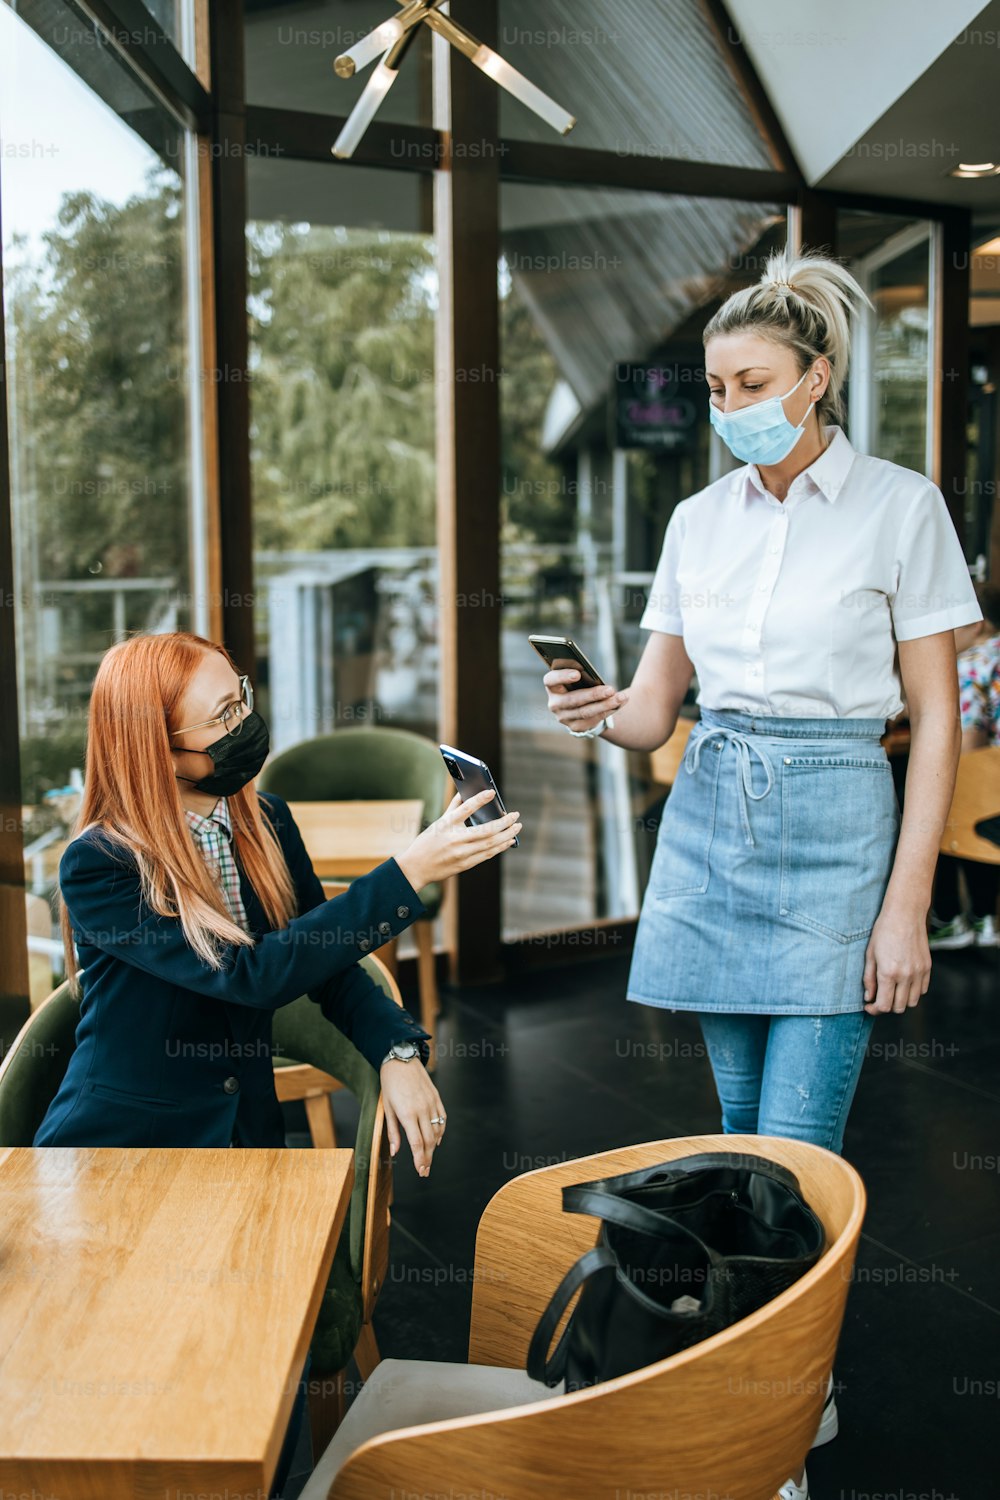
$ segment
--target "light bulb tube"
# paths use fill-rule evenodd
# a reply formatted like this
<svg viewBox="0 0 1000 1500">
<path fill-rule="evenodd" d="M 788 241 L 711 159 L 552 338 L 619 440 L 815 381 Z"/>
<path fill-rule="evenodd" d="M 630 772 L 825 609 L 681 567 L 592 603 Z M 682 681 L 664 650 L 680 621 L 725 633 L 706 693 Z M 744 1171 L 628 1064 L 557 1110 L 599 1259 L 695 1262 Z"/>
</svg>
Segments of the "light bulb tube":
<svg viewBox="0 0 1000 1500">
<path fill-rule="evenodd" d="M 575 118 L 488 46 L 483 44 L 470 60 L 500 86 L 504 88 L 559 133 L 567 134 L 577 122 Z"/>
<path fill-rule="evenodd" d="M 335 58 L 334 69 L 338 76 L 348 78 L 366 67 L 378 57 L 383 56 L 404 34 L 408 29 L 420 21 L 426 8 L 426 0 L 411 0 L 400 11 L 398 15 L 391 17 L 375 28 L 346 51 Z"/>
<path fill-rule="evenodd" d="M 335 158 L 344 159 L 351 157 L 395 80 L 398 72 L 388 67 L 383 59 L 373 72 L 363 92 L 345 123 L 331 150 Z"/>
<path fill-rule="evenodd" d="M 430 9 L 424 18 L 428 26 L 439 34 L 498 84 L 513 95 L 560 133 L 565 134 L 575 126 L 576 119 L 518 71 L 449 16 Z"/>
</svg>

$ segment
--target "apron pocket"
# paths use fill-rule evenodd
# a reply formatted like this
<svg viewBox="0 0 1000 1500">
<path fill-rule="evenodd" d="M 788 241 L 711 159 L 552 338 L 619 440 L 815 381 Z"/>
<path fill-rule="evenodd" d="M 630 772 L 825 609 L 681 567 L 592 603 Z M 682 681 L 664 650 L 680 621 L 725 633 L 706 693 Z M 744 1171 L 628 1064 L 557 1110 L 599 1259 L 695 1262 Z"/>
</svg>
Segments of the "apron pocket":
<svg viewBox="0 0 1000 1500">
<path fill-rule="evenodd" d="M 781 770 L 782 824 L 778 916 L 783 920 L 801 924 L 843 944 L 866 940 L 879 913 L 889 877 L 901 817 L 887 757 L 844 754 L 818 757 L 792 755 L 776 758 Z"/>
</svg>

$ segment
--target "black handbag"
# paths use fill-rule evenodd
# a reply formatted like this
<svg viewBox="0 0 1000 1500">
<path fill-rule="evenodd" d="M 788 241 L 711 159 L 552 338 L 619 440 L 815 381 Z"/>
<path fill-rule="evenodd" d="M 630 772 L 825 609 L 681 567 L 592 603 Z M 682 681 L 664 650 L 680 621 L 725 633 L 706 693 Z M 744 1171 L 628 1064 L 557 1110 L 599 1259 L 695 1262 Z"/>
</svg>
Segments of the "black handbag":
<svg viewBox="0 0 1000 1500">
<path fill-rule="evenodd" d="M 616 1177 L 564 1187 L 563 1210 L 602 1218 L 597 1246 L 583 1255 L 564 1277 L 534 1331 L 526 1366 L 530 1377 L 553 1387 L 565 1378 L 567 1392 L 609 1380 L 675 1354 L 735 1323 L 781 1293 L 816 1263 L 826 1245 L 823 1225 L 802 1197 L 795 1174 L 779 1164 L 760 1157 L 721 1152 L 696 1154 Z M 550 1342 L 574 1294 L 584 1290 L 550 1359 Z"/>
</svg>

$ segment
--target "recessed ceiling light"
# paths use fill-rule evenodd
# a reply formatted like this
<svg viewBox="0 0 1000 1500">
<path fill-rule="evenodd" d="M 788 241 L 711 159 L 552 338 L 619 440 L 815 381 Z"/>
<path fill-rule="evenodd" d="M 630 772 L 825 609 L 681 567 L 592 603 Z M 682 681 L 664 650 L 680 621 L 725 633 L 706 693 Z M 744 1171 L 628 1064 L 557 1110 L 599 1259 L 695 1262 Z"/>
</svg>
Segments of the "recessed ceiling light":
<svg viewBox="0 0 1000 1500">
<path fill-rule="evenodd" d="M 992 161 L 976 163 L 959 163 L 949 174 L 961 178 L 989 177 L 1000 174 L 1000 165 Z"/>
</svg>

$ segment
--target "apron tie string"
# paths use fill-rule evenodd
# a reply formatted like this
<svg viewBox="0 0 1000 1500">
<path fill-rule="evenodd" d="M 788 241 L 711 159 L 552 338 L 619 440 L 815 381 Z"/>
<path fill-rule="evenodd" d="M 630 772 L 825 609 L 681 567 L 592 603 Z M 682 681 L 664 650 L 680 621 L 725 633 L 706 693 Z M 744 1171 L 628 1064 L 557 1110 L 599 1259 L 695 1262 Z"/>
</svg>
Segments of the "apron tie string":
<svg viewBox="0 0 1000 1500">
<path fill-rule="evenodd" d="M 693 738 L 693 750 L 685 756 L 684 763 L 687 774 L 695 774 L 702 747 L 709 741 L 721 737 L 731 740 L 738 753 L 737 778 L 741 819 L 747 845 L 755 846 L 749 820 L 746 798 L 761 800 L 770 793 L 774 780 L 771 763 L 751 737 L 729 727 L 706 727 L 706 732 Z M 757 756 L 767 775 L 767 784 L 761 793 L 755 793 L 752 788 L 752 769 L 750 759 L 751 751 Z"/>
</svg>

